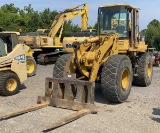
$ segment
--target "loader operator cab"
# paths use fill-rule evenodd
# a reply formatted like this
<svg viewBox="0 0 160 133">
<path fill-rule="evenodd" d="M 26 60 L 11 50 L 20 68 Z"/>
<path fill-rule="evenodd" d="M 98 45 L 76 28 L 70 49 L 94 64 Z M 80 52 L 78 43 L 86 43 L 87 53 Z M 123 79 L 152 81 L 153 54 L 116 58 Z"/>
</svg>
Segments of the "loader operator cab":
<svg viewBox="0 0 160 133">
<path fill-rule="evenodd" d="M 18 42 L 18 38 L 17 34 L 13 33 L 9 33 L 1 32 L 0 35 L 0 55 L 1 57 L 6 55 L 12 51 L 15 46 L 20 42 Z"/>
<path fill-rule="evenodd" d="M 130 40 L 130 44 L 132 44 L 139 41 L 139 22 L 139 9 L 129 6 L 131 5 L 123 4 L 114 4 L 110 5 L 106 5 L 99 7 L 98 13 L 99 31 L 100 35 L 106 34 L 113 34 L 118 33 L 119 38 L 120 40 L 125 39 L 126 39 Z"/>
</svg>

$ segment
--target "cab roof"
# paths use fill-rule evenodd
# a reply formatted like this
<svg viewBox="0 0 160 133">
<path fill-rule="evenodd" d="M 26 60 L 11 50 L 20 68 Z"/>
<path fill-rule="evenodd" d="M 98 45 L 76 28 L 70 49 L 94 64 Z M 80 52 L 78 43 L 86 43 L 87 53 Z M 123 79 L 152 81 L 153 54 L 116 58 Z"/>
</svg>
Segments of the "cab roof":
<svg viewBox="0 0 160 133">
<path fill-rule="evenodd" d="M 126 6 L 130 8 L 140 10 L 139 8 L 136 8 L 128 4 L 108 4 L 100 6 L 100 8 L 103 7 L 101 8 L 105 7 L 109 7 L 122 6 Z"/>
<path fill-rule="evenodd" d="M 15 34 L 20 35 L 20 33 L 19 32 L 11 31 L 4 31 L 0 32 L 0 34 Z"/>
</svg>

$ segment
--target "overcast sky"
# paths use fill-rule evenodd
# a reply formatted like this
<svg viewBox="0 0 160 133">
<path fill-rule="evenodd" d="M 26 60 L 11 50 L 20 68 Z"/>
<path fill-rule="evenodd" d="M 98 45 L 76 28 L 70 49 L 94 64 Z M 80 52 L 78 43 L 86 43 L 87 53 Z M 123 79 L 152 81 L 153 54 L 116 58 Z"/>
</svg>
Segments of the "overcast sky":
<svg viewBox="0 0 160 133">
<path fill-rule="evenodd" d="M 15 6 L 21 8 L 19 9 L 23 9 L 25 7 L 23 6 L 28 6 L 30 3 L 34 9 L 34 10 L 41 11 L 45 9 L 46 8 L 50 8 L 51 10 L 55 10 L 60 11 L 64 9 L 74 7 L 72 6 L 80 5 L 84 3 L 87 3 L 89 7 L 89 25 L 92 26 L 96 23 L 97 19 L 97 11 L 98 7 L 105 4 L 122 3 L 130 4 L 141 9 L 140 12 L 140 28 L 141 30 L 146 28 L 149 22 L 153 20 L 154 19 L 156 19 L 160 21 L 160 0 L 105 0 L 107 1 L 103 0 L 0 0 L 0 6 L 7 4 L 13 3 Z M 73 19 L 73 23 L 76 24 L 80 25 L 80 17 L 78 18 Z"/>
</svg>

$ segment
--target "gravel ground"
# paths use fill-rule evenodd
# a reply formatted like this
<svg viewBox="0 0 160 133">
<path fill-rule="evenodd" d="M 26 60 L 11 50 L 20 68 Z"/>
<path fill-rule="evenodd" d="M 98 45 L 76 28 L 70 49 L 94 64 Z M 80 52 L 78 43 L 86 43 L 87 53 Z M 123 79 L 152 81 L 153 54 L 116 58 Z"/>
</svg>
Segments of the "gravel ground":
<svg viewBox="0 0 160 133">
<path fill-rule="evenodd" d="M 145 88 L 141 87 L 133 86 L 131 93 L 127 102 L 120 104 L 112 104 L 107 101 L 103 96 L 101 91 L 97 89 L 95 96 L 95 103 L 97 107 L 98 105 L 99 110 L 98 114 L 90 114 L 83 117 L 75 121 L 51 131 L 51 133 L 106 133 L 104 132 L 111 133 L 156 133 L 160 133 L 160 68 L 154 67 L 154 74 L 151 86 Z M 74 111 L 57 108 L 52 107 L 48 107 L 9 119 L 0 121 L 0 133 L 38 133 L 43 132 L 46 126 L 59 119 L 65 116 L 74 112 Z M 18 109 L 36 104 L 37 96 L 44 96 L 44 87 L 45 77 L 51 77 L 52 73 L 53 65 L 42 66 L 38 65 L 37 73 L 36 76 L 30 78 L 21 86 L 21 90 L 18 94 L 13 96 L 7 97 L 0 96 L 0 115 L 14 111 Z"/>
</svg>

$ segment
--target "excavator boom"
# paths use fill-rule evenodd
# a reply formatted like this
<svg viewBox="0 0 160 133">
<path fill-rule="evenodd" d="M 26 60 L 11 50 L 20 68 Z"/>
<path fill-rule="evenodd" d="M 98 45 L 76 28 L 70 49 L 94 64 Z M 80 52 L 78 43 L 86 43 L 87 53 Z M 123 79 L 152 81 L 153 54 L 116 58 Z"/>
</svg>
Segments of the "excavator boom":
<svg viewBox="0 0 160 133">
<path fill-rule="evenodd" d="M 72 8 L 67 9 L 62 12 L 58 13 L 55 18 L 51 26 L 50 30 L 48 34 L 48 36 L 53 37 L 55 37 L 58 31 L 65 21 L 66 21 L 81 15 L 82 19 L 81 24 L 81 28 L 83 29 L 87 29 L 88 25 L 88 6 L 87 4 L 83 4 L 83 9 L 82 7 L 82 9 L 79 9 L 80 6 L 82 6 L 82 5 L 77 6 L 76 6 Z"/>
</svg>

